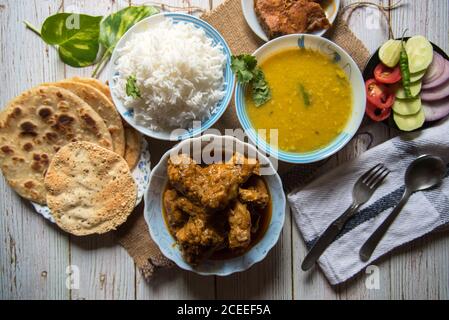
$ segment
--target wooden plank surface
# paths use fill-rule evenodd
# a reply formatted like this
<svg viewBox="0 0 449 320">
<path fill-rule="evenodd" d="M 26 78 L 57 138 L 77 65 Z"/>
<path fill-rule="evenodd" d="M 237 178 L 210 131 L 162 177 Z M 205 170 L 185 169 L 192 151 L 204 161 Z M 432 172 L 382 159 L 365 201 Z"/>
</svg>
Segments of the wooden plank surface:
<svg viewBox="0 0 449 320">
<path fill-rule="evenodd" d="M 418 298 L 449 299 L 449 273 L 447 273 L 449 237 L 444 234 L 428 237 L 404 248 L 378 264 L 380 280 L 380 289 L 369 289 L 364 285 L 368 275 L 362 274 L 346 284 L 338 287 L 331 287 L 321 272 L 316 270 L 310 273 L 301 272 L 299 266 L 306 252 L 302 239 L 289 213 L 280 241 L 265 260 L 246 272 L 228 277 L 203 277 L 176 269 L 161 271 L 151 283 L 145 282 L 125 251 L 115 243 L 111 236 L 81 238 L 69 237 L 34 213 L 28 204 L 17 196 L 6 184 L 2 176 L 0 185 L 0 299 L 69 299 L 209 299 L 213 298 L 228 299 L 238 298 L 249 299 L 360 299 Z M 0 105 L 4 106 L 7 101 L 29 87 L 45 81 L 51 81 L 75 75 L 89 75 L 93 68 L 77 69 L 65 66 L 60 62 L 54 49 L 46 47 L 42 41 L 22 26 L 19 21 L 25 18 L 39 26 L 48 15 L 55 13 L 59 9 L 102 15 L 131 4 L 149 3 L 145 0 L 109 0 L 99 1 L 77 0 L 52 1 L 38 0 L 0 0 L 1 78 L 6 80 L 0 93 Z M 447 0 L 421 1 L 408 0 L 391 14 L 393 30 L 397 36 L 407 27 L 410 34 L 422 33 L 449 52 L 449 6 Z M 366 8 L 355 11 L 350 20 L 350 26 L 372 53 L 388 36 L 385 22 L 375 10 Z M 330 168 L 358 155 L 365 150 L 370 141 L 367 135 L 361 135 L 325 165 Z M 374 144 L 381 143 L 397 133 L 381 125 L 371 124 L 362 129 L 375 136 Z M 73 264 L 80 270 L 80 288 L 70 290 L 66 288 L 66 267 Z M 160 156 L 171 144 L 150 141 L 152 149 L 152 161 L 157 162 Z M 223 0 L 191 0 L 191 4 L 207 10 L 220 4 Z M 166 4 L 176 6 L 186 5 L 184 0 L 161 0 Z M 377 0 L 386 5 L 394 0 Z M 344 5 L 357 1 L 345 0 Z"/>
<path fill-rule="evenodd" d="M 68 236 L 51 225 L 33 211 L 29 203 L 19 198 L 6 184 L 3 176 L 0 177 L 0 298 L 25 299 L 69 299 L 69 292 L 65 287 L 66 268 L 69 264 L 69 247 Z M 4 106 L 8 100 L 18 95 L 21 91 L 34 86 L 40 82 L 52 80 L 63 76 L 63 68 L 61 64 L 55 63 L 56 57 L 55 51 L 47 46 L 33 34 L 25 30 L 22 20 L 27 19 L 34 23 L 39 24 L 50 14 L 58 9 L 57 2 L 45 2 L 25 0 L 8 1 L 0 0 L 0 12 L 1 66 L 0 77 L 2 81 L 2 87 L 0 91 L 0 106 Z"/>
</svg>

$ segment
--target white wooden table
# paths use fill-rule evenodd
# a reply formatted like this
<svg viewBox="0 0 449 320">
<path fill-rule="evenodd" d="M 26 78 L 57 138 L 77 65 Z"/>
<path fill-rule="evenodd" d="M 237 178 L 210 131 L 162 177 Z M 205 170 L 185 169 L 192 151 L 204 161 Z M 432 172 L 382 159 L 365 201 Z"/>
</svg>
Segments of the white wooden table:
<svg viewBox="0 0 449 320">
<path fill-rule="evenodd" d="M 159 273 L 158 277 L 149 284 L 145 282 L 124 249 L 115 244 L 111 236 L 77 239 L 62 232 L 34 212 L 26 201 L 21 200 L 0 177 L 0 299 L 194 299 L 198 298 L 293 299 L 449 299 L 449 235 L 444 233 L 431 236 L 404 247 L 378 264 L 380 281 L 378 289 L 368 289 L 366 283 L 369 275 L 363 274 L 343 286 L 331 287 L 321 272 L 303 273 L 299 267 L 305 252 L 304 244 L 291 217 L 287 218 L 280 241 L 265 260 L 246 272 L 225 278 L 215 277 L 203 277 L 176 269 Z M 47 82 L 77 75 L 90 75 L 91 69 L 75 69 L 60 63 L 54 49 L 47 46 L 31 32 L 26 30 L 21 21 L 26 19 L 39 26 L 46 17 L 61 9 L 83 13 L 103 15 L 130 4 L 149 3 L 141 0 L 0 0 L 0 55 L 1 69 L 0 108 L 22 91 L 43 82 Z M 449 4 L 447 0 L 407 0 L 402 7 L 392 12 L 391 17 L 394 32 L 398 37 L 407 27 L 410 34 L 423 34 L 449 53 Z M 388 37 L 386 25 L 375 10 L 362 9 L 355 12 L 351 19 L 351 27 L 372 52 Z M 331 167 L 357 155 L 366 148 L 367 140 L 362 137 L 354 141 L 327 164 Z M 78 266 L 80 273 L 80 289 L 68 290 L 66 286 L 66 268 L 70 265 Z M 379 143 L 396 134 L 384 126 L 375 124 L 367 129 L 376 136 L 374 143 Z M 191 4 L 208 10 L 220 4 L 223 0 L 192 0 Z M 179 6 L 186 2 L 181 0 L 158 0 L 164 3 Z M 165 145 L 161 143 L 160 150 L 152 150 L 153 154 L 160 153 Z M 373 0 L 385 4 L 395 1 Z M 345 5 L 356 1 L 344 1 Z"/>
</svg>

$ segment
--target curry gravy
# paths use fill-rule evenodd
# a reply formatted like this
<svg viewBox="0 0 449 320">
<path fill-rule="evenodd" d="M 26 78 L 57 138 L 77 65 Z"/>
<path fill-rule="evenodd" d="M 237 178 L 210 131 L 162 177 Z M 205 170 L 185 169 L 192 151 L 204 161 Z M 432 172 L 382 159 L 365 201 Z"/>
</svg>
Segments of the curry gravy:
<svg viewBox="0 0 449 320">
<path fill-rule="evenodd" d="M 249 205 L 248 204 L 248 208 L 251 213 L 252 221 L 252 225 L 256 222 L 254 218 L 258 215 L 260 216 L 257 230 L 253 233 L 251 233 L 251 241 L 248 247 L 243 250 L 239 251 L 231 250 L 227 248 L 215 251 L 209 259 L 214 260 L 220 260 L 231 259 L 242 255 L 249 251 L 253 247 L 262 239 L 266 232 L 268 228 L 271 221 L 272 209 L 272 200 L 270 192 L 265 180 L 261 177 L 264 183 L 269 195 L 269 200 L 268 204 L 264 209 L 254 208 Z M 162 211 L 165 224 L 170 233 L 174 239 L 176 238 L 168 224 L 167 212 L 166 210 L 164 201 L 162 201 Z M 248 182 L 242 185 L 243 188 L 250 188 L 253 184 L 250 178 Z M 168 182 L 164 189 L 164 193 L 170 188 L 170 184 Z"/>
<path fill-rule="evenodd" d="M 272 98 L 262 106 L 257 107 L 253 101 L 251 89 L 246 90 L 245 99 L 246 110 L 250 121 L 255 129 L 278 130 L 278 149 L 288 152 L 310 152 L 321 148 L 327 145 L 337 137 L 345 128 L 352 113 L 352 92 L 350 83 L 343 69 L 323 54 L 312 50 L 295 48 L 277 52 L 261 62 L 260 66 L 272 91 Z M 267 142 L 275 146 L 271 140 L 268 133 Z"/>
</svg>

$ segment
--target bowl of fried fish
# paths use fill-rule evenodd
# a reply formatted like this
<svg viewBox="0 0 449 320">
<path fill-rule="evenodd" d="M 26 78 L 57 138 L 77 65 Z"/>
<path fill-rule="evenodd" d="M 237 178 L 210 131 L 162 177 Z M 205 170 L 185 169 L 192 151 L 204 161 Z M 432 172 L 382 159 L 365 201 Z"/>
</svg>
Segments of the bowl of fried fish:
<svg viewBox="0 0 449 320">
<path fill-rule="evenodd" d="M 302 34 L 306 33 L 321 36 L 329 30 L 336 20 L 340 6 L 340 0 L 241 0 L 242 12 L 251 30 L 262 40 L 268 41 L 281 36 L 292 34 Z"/>
<path fill-rule="evenodd" d="M 224 276 L 249 269 L 254 264 L 264 259 L 270 250 L 278 241 L 285 219 L 286 202 L 281 180 L 270 160 L 259 152 L 255 147 L 230 136 L 206 135 L 195 138 L 184 140 L 166 153 L 151 173 L 148 191 L 145 196 L 145 209 L 144 214 L 152 238 L 165 256 L 182 268 L 203 275 L 215 275 Z"/>
</svg>

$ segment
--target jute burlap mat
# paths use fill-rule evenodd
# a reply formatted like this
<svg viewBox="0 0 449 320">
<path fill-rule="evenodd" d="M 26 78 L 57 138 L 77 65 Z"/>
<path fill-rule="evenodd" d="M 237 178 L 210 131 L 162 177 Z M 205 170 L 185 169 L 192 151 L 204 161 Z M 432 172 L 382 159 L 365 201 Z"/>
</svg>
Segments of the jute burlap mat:
<svg viewBox="0 0 449 320">
<path fill-rule="evenodd" d="M 143 217 L 143 207 L 141 204 L 135 211 L 129 221 L 116 232 L 118 241 L 128 252 L 146 279 L 150 279 L 156 269 L 172 266 L 171 262 L 163 256 L 156 245 L 150 237 L 147 226 Z M 214 10 L 205 14 L 201 17 L 217 29 L 225 39 L 234 54 L 251 53 L 264 43 L 251 31 L 244 18 L 241 9 L 240 0 L 228 0 Z M 326 36 L 339 45 L 349 53 L 362 70 L 370 54 L 361 41 L 355 37 L 343 19 L 340 16 Z M 280 163 L 279 168 L 286 190 L 306 180 L 311 178 L 319 165 L 296 166 Z M 216 126 L 222 133 L 227 128 L 232 129 L 240 127 L 235 111 L 233 101 Z"/>
</svg>

